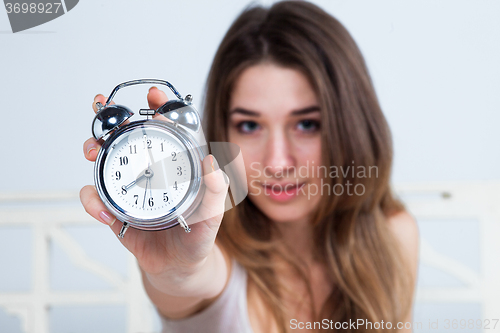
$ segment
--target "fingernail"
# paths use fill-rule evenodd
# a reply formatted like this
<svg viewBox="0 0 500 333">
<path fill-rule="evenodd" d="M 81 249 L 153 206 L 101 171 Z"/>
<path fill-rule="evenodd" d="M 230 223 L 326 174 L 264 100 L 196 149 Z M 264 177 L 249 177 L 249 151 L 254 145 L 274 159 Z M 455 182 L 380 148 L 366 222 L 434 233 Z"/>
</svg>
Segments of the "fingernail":
<svg viewBox="0 0 500 333">
<path fill-rule="evenodd" d="M 149 88 L 148 92 L 149 91 L 154 88 L 155 89 L 159 89 L 155 86 L 153 86 L 150 88 Z"/>
<path fill-rule="evenodd" d="M 90 151 L 93 150 L 97 150 L 97 148 L 96 144 L 89 144 L 89 146 L 87 148 L 87 155 L 89 155 Z"/>
<path fill-rule="evenodd" d="M 110 226 L 112 226 L 116 220 L 111 214 L 105 211 L 101 211 L 99 215 L 102 221 L 106 224 Z"/>
<path fill-rule="evenodd" d="M 94 103 L 96 101 L 97 97 L 101 95 L 102 94 L 97 94 L 94 98 Z"/>
<path fill-rule="evenodd" d="M 212 170 L 215 172 L 216 171 L 220 168 L 219 167 L 217 160 L 211 155 L 210 154 L 211 164 Z"/>
<path fill-rule="evenodd" d="M 100 103 L 96 101 L 94 101 L 92 105 L 94 111 L 98 111 L 97 103 Z"/>
<path fill-rule="evenodd" d="M 223 174 L 223 175 L 225 183 L 228 185 L 230 184 L 230 180 L 228 176 L 224 171 Z"/>
</svg>

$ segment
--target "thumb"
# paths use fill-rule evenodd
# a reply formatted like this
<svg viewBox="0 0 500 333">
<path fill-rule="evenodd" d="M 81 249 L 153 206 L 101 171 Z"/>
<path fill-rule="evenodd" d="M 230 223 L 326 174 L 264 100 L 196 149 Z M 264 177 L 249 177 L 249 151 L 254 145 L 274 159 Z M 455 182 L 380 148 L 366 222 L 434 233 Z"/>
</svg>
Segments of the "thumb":
<svg viewBox="0 0 500 333">
<path fill-rule="evenodd" d="M 205 187 L 205 192 L 199 207 L 192 216 L 188 219 L 187 223 L 191 224 L 204 221 L 213 229 L 218 229 L 225 209 L 226 196 L 227 196 L 229 179 L 225 173 L 220 169 L 216 160 L 213 155 L 207 155 L 203 161 L 203 170 L 204 174 L 203 179 Z"/>
</svg>

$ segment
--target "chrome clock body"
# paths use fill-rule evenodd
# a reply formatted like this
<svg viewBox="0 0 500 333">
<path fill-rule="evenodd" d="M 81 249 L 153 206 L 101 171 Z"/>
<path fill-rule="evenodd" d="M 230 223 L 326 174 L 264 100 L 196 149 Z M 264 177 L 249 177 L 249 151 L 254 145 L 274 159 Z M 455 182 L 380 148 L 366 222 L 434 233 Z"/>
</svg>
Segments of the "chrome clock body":
<svg viewBox="0 0 500 333">
<path fill-rule="evenodd" d="M 166 81 L 151 79 L 124 82 L 114 88 L 105 105 L 98 104 L 98 112 L 92 124 L 92 133 L 97 140 L 104 140 L 95 163 L 94 178 L 97 192 L 108 210 L 124 223 L 119 236 L 123 237 L 128 227 L 151 231 L 167 229 L 180 224 L 187 232 L 191 231 L 185 220 L 192 214 L 199 205 L 204 193 L 202 162 L 205 154 L 196 138 L 200 130 L 200 119 L 198 113 L 192 104 L 192 98 L 189 94 L 184 100 L 174 87 Z M 123 125 L 133 114 L 127 107 L 120 105 L 111 105 L 111 100 L 120 88 L 138 84 L 158 84 L 167 85 L 179 99 L 169 101 L 156 110 L 142 109 L 138 113 L 148 118 Z M 150 120 L 149 115 L 162 114 L 167 120 Z"/>
</svg>

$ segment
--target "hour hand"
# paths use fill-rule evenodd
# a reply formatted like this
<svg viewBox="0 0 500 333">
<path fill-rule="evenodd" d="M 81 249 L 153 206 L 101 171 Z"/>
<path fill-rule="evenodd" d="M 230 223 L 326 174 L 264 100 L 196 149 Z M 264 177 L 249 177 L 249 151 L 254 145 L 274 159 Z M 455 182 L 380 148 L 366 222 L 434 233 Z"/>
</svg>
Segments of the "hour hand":
<svg viewBox="0 0 500 333">
<path fill-rule="evenodd" d="M 145 178 L 151 178 L 153 175 L 153 171 L 149 168 L 148 168 L 135 180 L 133 181 L 129 184 L 125 186 L 124 187 L 125 190 L 127 190 L 132 187 Z"/>
<path fill-rule="evenodd" d="M 125 190 L 127 190 L 135 185 L 136 185 L 136 183 L 140 181 L 144 178 L 145 178 L 145 177 L 144 173 L 142 176 L 138 177 L 138 178 L 127 185 L 126 185 L 122 188 Z"/>
</svg>

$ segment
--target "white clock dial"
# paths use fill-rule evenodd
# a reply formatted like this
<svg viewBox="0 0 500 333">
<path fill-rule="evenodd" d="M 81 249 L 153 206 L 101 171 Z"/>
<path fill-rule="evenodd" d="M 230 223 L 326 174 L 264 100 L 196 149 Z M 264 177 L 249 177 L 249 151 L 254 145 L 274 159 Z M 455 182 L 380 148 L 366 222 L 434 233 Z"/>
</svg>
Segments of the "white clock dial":
<svg viewBox="0 0 500 333">
<path fill-rule="evenodd" d="M 187 149 L 179 140 L 167 132 L 160 129 L 146 126 L 135 128 L 112 143 L 104 163 L 103 178 L 109 197 L 128 215 L 142 219 L 155 219 L 166 215 L 177 208 L 187 194 L 192 177 L 191 163 Z"/>
</svg>

